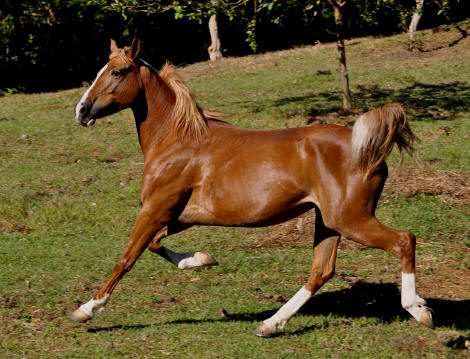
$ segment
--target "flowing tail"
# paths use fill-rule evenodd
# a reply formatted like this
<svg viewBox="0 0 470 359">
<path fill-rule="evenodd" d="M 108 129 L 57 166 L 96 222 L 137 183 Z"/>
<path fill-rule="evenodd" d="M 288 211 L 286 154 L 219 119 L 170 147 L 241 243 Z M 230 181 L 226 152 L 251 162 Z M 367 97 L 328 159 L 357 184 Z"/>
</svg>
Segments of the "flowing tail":
<svg viewBox="0 0 470 359">
<path fill-rule="evenodd" d="M 352 138 L 352 153 L 353 157 L 361 171 L 365 174 L 364 179 L 368 179 L 371 175 L 387 157 L 392 150 L 395 143 L 400 151 L 400 165 L 403 159 L 403 151 L 406 151 L 411 157 L 413 150 L 413 144 L 415 137 L 410 128 L 407 122 L 406 115 L 402 106 L 397 103 L 390 103 L 381 107 L 362 114 L 356 121 L 353 127 Z"/>
</svg>

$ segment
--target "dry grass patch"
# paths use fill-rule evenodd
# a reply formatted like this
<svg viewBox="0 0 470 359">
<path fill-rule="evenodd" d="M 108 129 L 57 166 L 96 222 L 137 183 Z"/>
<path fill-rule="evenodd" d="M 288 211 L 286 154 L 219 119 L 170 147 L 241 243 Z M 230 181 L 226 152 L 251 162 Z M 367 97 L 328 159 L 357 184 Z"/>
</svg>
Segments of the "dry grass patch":
<svg viewBox="0 0 470 359">
<path fill-rule="evenodd" d="M 0 218 L 0 233 L 13 233 L 17 232 L 22 233 L 31 233 L 33 230 L 29 227 L 21 223 L 15 221 L 9 220 L 3 219 L 5 218 Z"/>
<path fill-rule="evenodd" d="M 392 172 L 387 180 L 381 200 L 381 204 L 387 203 L 391 198 L 399 196 L 407 198 L 413 197 L 419 194 L 424 194 L 431 195 L 441 200 L 447 204 L 453 206 L 466 213 L 470 213 L 470 172 L 463 173 L 454 171 L 434 170 L 429 170 L 413 168 L 404 168 L 398 172 Z"/>
<path fill-rule="evenodd" d="M 279 65 L 279 60 L 284 57 L 291 56 L 296 56 L 311 55 L 317 53 L 323 49 L 336 46 L 336 43 L 320 44 L 298 47 L 291 49 L 248 56 L 246 57 L 226 57 L 217 61 L 208 61 L 196 63 L 179 69 L 179 71 L 186 80 L 217 75 L 225 75 L 240 72 L 252 72 L 275 67 Z"/>
</svg>

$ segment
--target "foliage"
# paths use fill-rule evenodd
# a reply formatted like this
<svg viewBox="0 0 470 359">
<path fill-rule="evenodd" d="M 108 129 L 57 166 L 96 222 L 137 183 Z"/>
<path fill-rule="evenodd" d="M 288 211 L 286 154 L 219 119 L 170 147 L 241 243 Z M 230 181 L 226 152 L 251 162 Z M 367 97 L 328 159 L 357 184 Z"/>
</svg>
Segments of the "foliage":
<svg viewBox="0 0 470 359">
<path fill-rule="evenodd" d="M 390 16 L 397 17 L 400 21 L 395 25 L 399 28 L 407 27 L 407 25 L 412 14 L 415 10 L 416 5 L 415 0 L 383 0 L 379 1 L 369 0 L 364 1 L 362 0 L 354 0 L 353 2 L 356 8 L 358 15 L 370 26 L 380 26 L 384 19 L 385 18 Z"/>
<path fill-rule="evenodd" d="M 16 88 L 21 91 L 37 91 L 78 86 L 85 80 L 91 80 L 95 74 L 95 65 L 104 61 L 107 56 L 107 43 L 111 37 L 126 43 L 136 34 L 141 38 L 146 50 L 145 56 L 154 63 L 161 63 L 168 59 L 177 64 L 206 60 L 209 37 L 206 21 L 213 12 L 218 11 L 219 31 L 226 55 L 241 55 L 334 40 L 335 29 L 332 11 L 324 0 L 206 0 L 202 1 L 186 0 L 51 0 L 5 0 L 0 3 L 0 67 L 1 89 Z M 414 0 L 350 0 L 346 9 L 345 28 L 346 36 L 381 35 L 399 32 L 406 26 L 409 15 L 414 9 Z M 463 18 L 469 15 L 470 1 L 434 0 L 425 2 L 425 15 L 421 23 L 423 27 L 438 26 L 456 18 Z"/>
<path fill-rule="evenodd" d="M 20 92 L 15 88 L 6 88 L 4 89 L 0 89 L 0 96 L 9 96 L 11 95 Z"/>
</svg>

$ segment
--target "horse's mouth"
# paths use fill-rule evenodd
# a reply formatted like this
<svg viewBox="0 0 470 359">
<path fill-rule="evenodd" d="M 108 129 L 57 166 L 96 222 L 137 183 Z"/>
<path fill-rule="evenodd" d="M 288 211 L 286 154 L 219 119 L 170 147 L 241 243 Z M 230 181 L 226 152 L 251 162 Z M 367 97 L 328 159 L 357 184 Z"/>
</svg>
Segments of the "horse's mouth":
<svg viewBox="0 0 470 359">
<path fill-rule="evenodd" d="M 86 127 L 89 127 L 94 125 L 96 121 L 96 120 L 95 118 L 91 118 L 87 123 L 86 121 Z"/>
<path fill-rule="evenodd" d="M 77 121 L 78 124 L 84 127 L 90 127 L 94 125 L 96 121 L 96 117 L 87 117 L 89 118 L 84 118 Z"/>
<path fill-rule="evenodd" d="M 81 125 L 85 127 L 90 127 L 94 125 L 97 119 L 107 116 L 116 112 L 121 109 L 118 104 L 113 103 L 103 105 L 88 105 L 85 107 L 80 108 L 77 112 L 77 122 Z"/>
</svg>

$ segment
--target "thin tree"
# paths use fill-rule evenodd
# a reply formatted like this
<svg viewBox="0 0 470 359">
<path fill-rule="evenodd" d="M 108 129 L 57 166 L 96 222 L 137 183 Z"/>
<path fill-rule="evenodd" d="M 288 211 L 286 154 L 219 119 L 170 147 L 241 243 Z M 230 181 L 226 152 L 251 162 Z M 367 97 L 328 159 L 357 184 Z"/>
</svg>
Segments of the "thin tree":
<svg viewBox="0 0 470 359">
<path fill-rule="evenodd" d="M 337 48 L 339 55 L 339 70 L 341 74 L 342 79 L 343 95 L 343 110 L 348 111 L 352 109 L 352 102 L 350 90 L 349 85 L 349 81 L 346 63 L 346 54 L 344 40 L 343 11 L 346 4 L 347 0 L 328 0 L 334 10 L 336 27 L 337 41 Z"/>
<path fill-rule="evenodd" d="M 414 12 L 410 23 L 409 32 L 409 38 L 408 47 L 409 51 L 412 51 L 414 47 L 416 39 L 416 35 L 418 24 L 422 15 L 422 10 L 424 2 L 424 0 L 416 0 L 416 8 Z"/>
<path fill-rule="evenodd" d="M 208 24 L 211 40 L 211 44 L 208 48 L 209 57 L 211 61 L 217 60 L 223 58 L 221 47 L 221 43 L 218 30 L 217 20 L 218 4 L 217 0 L 211 0 L 211 4 L 213 9 L 213 14 L 210 16 Z"/>
</svg>

